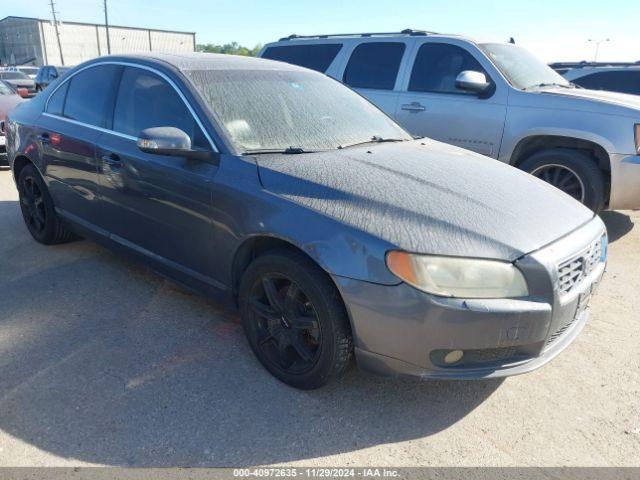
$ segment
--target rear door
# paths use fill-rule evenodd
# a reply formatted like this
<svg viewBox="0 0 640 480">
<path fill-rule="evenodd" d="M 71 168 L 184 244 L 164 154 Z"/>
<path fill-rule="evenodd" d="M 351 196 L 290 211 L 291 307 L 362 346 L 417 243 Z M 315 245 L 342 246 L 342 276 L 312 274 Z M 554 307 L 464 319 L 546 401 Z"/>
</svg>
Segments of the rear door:
<svg viewBox="0 0 640 480">
<path fill-rule="evenodd" d="M 99 166 L 100 194 L 104 203 L 100 226 L 109 232 L 112 239 L 144 255 L 207 283 L 212 283 L 210 276 L 216 250 L 212 243 L 211 206 L 211 184 L 218 168 L 214 164 L 187 158 L 144 153 L 137 146 L 137 139 L 142 129 L 164 126 L 177 127 L 190 135 L 193 147 L 209 150 L 213 148 L 186 103 L 164 76 L 143 67 L 126 66 L 123 72 L 115 102 L 112 106 L 113 118 L 110 128 L 99 136 L 97 151 Z"/>
<path fill-rule="evenodd" d="M 430 39 L 420 39 L 416 44 L 411 60 L 410 74 L 401 88 L 395 108 L 395 119 L 411 133 L 452 144 L 486 155 L 497 158 L 505 122 L 507 103 L 507 91 L 504 85 L 494 83 L 495 71 L 484 56 L 464 43 L 456 44 Z M 464 70 L 478 71 L 484 73 L 494 89 L 490 95 L 479 95 L 465 92 L 456 88 L 456 77 Z"/>
<path fill-rule="evenodd" d="M 340 80 L 358 92 L 391 116 L 394 116 L 397 100 L 396 85 L 400 83 L 399 73 L 403 71 L 402 67 L 405 58 L 413 42 L 413 38 L 401 38 L 387 41 L 365 41 L 356 45 L 351 52 Z"/>
<path fill-rule="evenodd" d="M 38 138 L 45 163 L 45 173 L 48 177 L 50 191 L 58 208 L 62 210 L 63 215 L 72 216 L 75 220 L 96 223 L 99 217 L 97 196 L 98 192 L 97 165 L 95 154 L 95 144 L 106 121 L 106 109 L 111 100 L 121 67 L 113 65 L 101 65 L 90 67 L 78 73 L 58 87 L 47 100 L 45 112 L 40 116 Z"/>
</svg>

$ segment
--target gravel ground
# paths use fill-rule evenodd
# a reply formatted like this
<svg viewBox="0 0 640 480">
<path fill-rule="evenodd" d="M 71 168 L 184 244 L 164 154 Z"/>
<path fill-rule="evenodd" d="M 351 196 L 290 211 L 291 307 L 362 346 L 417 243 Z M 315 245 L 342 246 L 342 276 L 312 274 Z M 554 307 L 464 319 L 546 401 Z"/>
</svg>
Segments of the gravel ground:
<svg viewBox="0 0 640 480">
<path fill-rule="evenodd" d="M 552 363 L 528 375 L 501 380 L 469 382 L 427 382 L 380 378 L 352 369 L 342 380 L 316 392 L 300 392 L 282 385 L 263 370 L 247 347 L 236 312 L 188 292 L 145 269 L 86 240 L 49 248 L 33 242 L 23 224 L 9 170 L 0 170 L 0 466 L 63 466 L 92 465 L 154 466 L 239 466 L 294 463 L 300 465 L 351 466 L 639 466 L 640 462 L 640 234 L 640 212 L 608 212 L 603 215 L 612 238 L 608 271 L 592 303 L 592 319 L 578 339 Z"/>
</svg>

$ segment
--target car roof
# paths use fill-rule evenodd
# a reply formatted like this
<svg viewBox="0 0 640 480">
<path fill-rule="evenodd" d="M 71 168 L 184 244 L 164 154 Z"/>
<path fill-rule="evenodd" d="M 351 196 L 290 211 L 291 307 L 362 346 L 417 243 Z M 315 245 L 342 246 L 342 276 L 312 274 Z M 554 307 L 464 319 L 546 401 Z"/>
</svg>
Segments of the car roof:
<svg viewBox="0 0 640 480">
<path fill-rule="evenodd" d="M 96 63 L 107 60 L 120 61 L 130 61 L 143 60 L 153 62 L 169 64 L 180 70 L 270 70 L 293 71 L 302 71 L 309 72 L 309 70 L 298 66 L 282 62 L 254 57 L 199 52 L 181 53 L 142 52 L 133 54 L 105 56 L 95 60 Z"/>
<path fill-rule="evenodd" d="M 361 40 L 374 38 L 385 39 L 416 37 L 454 38 L 464 40 L 473 43 L 477 42 L 469 37 L 455 34 L 443 34 L 435 32 L 423 30 L 406 29 L 399 32 L 383 32 L 361 33 L 326 34 L 308 35 L 301 35 L 293 34 L 286 37 L 282 37 L 278 41 L 267 43 L 266 46 L 278 45 L 312 43 L 324 42 L 332 40 L 346 42 L 357 42 Z"/>
</svg>

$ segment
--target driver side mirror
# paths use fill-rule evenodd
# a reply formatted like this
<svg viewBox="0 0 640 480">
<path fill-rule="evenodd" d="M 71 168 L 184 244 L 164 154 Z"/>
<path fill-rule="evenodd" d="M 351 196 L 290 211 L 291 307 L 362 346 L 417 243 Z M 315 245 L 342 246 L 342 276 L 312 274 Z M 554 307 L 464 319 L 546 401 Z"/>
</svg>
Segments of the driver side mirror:
<svg viewBox="0 0 640 480">
<path fill-rule="evenodd" d="M 144 130 L 140 133 L 137 141 L 137 145 L 140 150 L 146 153 L 152 154 L 183 157 L 205 161 L 212 161 L 214 157 L 212 152 L 205 150 L 193 149 L 191 143 L 191 139 L 185 132 L 178 128 L 174 127 L 152 127 Z"/>
<path fill-rule="evenodd" d="M 456 78 L 456 88 L 469 92 L 479 94 L 485 93 L 490 88 L 491 84 L 487 80 L 485 74 L 477 71 L 466 70 L 461 72 Z"/>
</svg>

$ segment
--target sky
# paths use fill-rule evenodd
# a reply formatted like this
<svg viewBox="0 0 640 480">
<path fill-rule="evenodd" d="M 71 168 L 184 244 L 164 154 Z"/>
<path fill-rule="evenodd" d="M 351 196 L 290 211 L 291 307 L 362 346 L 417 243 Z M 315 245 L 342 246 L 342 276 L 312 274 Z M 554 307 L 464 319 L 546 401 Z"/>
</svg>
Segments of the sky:
<svg viewBox="0 0 640 480">
<path fill-rule="evenodd" d="M 304 34 L 398 31 L 409 28 L 466 35 L 480 40 L 507 41 L 510 37 L 546 62 L 594 60 L 596 41 L 610 39 L 601 43 L 598 60 L 617 61 L 640 61 L 640 0 L 539 0 L 533 1 L 511 0 L 454 1 L 416 0 L 277 0 L 108 0 L 110 24 L 196 32 L 196 43 L 228 43 L 234 41 L 249 47 L 270 42 L 293 33 Z M 55 0 L 59 20 L 99 23 L 104 22 L 103 0 Z M 51 18 L 48 0 L 0 0 L 0 19 L 8 15 Z"/>
</svg>

